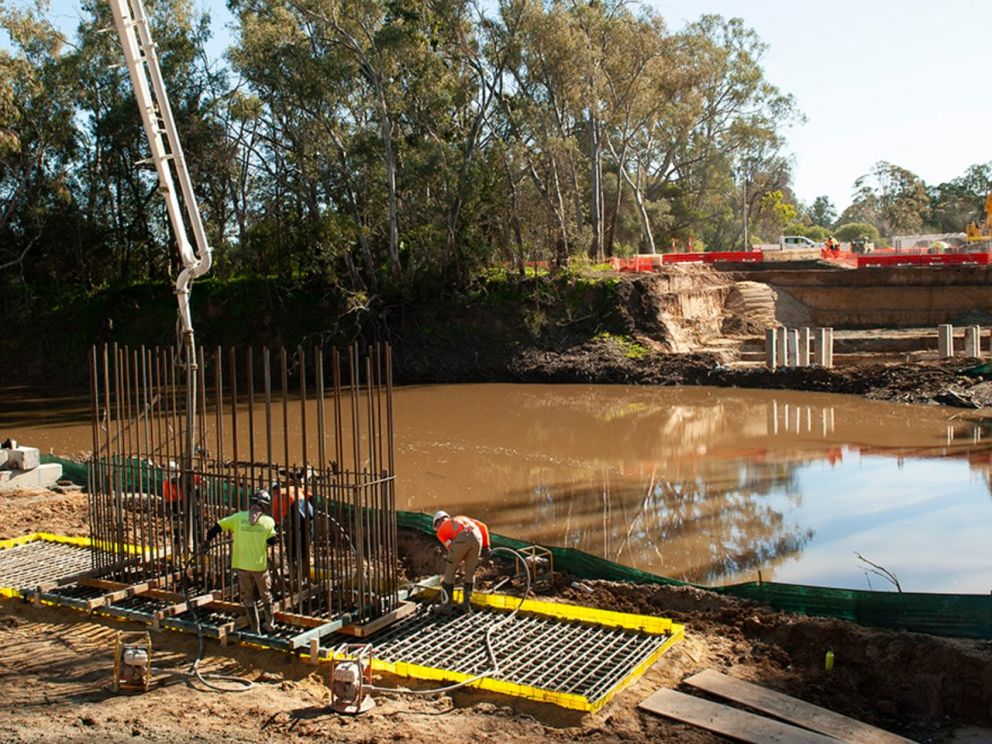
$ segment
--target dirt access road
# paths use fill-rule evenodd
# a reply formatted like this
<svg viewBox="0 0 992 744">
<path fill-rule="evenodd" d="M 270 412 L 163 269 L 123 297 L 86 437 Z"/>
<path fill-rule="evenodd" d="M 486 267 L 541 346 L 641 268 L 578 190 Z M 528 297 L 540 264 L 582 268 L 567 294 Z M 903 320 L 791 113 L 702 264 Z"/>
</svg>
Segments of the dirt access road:
<svg viewBox="0 0 992 744">
<path fill-rule="evenodd" d="M 114 695 L 109 688 L 114 631 L 140 627 L 63 609 L 38 607 L 16 600 L 0 600 L 0 739 L 11 742 L 148 740 L 168 742 L 324 740 L 347 742 L 412 741 L 650 741 L 698 743 L 724 741 L 722 737 L 638 711 L 635 705 L 659 687 L 676 688 L 686 676 L 711 668 L 776 689 L 922 742 L 977 742 L 990 732 L 969 728 L 992 723 L 992 643 L 949 640 L 922 635 L 872 630 L 839 621 L 784 615 L 755 604 L 685 587 L 648 587 L 600 582 L 577 584 L 562 576 L 552 598 L 590 606 L 670 617 L 687 626 L 686 636 L 638 682 L 597 713 L 585 715 L 516 699 L 468 690 L 431 698 L 379 695 L 377 708 L 360 718 L 340 717 L 329 711 L 326 671 L 316 671 L 291 655 L 205 641 L 202 671 L 232 674 L 255 683 L 247 693 L 211 692 L 186 674 L 198 652 L 196 637 L 168 632 L 153 634 L 156 687 L 145 695 Z M 41 528 L 69 534 L 85 533 L 85 495 L 23 492 L 3 495 L 4 524 L 0 537 L 12 537 Z M 418 535 L 408 534 L 403 541 L 404 564 L 414 573 L 431 571 L 429 546 Z M 827 648 L 836 654 L 836 667 L 828 674 L 822 667 Z M 386 677 L 379 684 L 403 686 L 411 682 Z"/>
</svg>

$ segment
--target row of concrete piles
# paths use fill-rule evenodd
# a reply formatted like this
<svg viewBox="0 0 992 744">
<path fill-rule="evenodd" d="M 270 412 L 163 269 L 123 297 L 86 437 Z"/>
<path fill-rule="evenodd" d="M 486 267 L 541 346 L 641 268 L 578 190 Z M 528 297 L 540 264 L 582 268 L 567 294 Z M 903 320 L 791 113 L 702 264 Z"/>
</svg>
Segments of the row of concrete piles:
<svg viewBox="0 0 992 744">
<path fill-rule="evenodd" d="M 807 367 L 814 365 L 826 368 L 833 368 L 833 328 L 812 328 L 807 327 L 791 329 L 783 327 L 766 328 L 765 353 L 765 364 L 768 369 Z"/>
<path fill-rule="evenodd" d="M 982 354 L 981 342 L 982 336 L 981 326 L 976 325 L 965 327 L 964 333 L 963 356 L 969 358 L 980 358 Z M 937 326 L 938 344 L 938 356 L 942 359 L 950 358 L 955 355 L 954 340 L 954 327 L 950 324 L 942 324 Z"/>
</svg>

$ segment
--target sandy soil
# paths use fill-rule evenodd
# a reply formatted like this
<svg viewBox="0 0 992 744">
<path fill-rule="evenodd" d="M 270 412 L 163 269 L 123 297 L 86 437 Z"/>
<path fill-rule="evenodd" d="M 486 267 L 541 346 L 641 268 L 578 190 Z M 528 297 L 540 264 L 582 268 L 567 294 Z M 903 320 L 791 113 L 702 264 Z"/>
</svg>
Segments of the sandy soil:
<svg viewBox="0 0 992 744">
<path fill-rule="evenodd" d="M 197 638 L 170 632 L 153 634 L 156 685 L 146 695 L 114 695 L 109 689 L 114 631 L 144 627 L 13 600 L 0 601 L 0 730 L 4 741 L 115 741 L 142 738 L 151 742 L 329 740 L 346 742 L 479 740 L 484 741 L 661 741 L 697 743 L 723 741 L 721 737 L 637 711 L 636 704 L 660 687 L 676 687 L 688 676 L 708 667 L 773 688 L 923 742 L 953 742 L 955 729 L 992 723 L 992 643 L 958 641 L 911 634 L 870 630 L 839 621 L 784 615 L 755 604 L 685 587 L 642 587 L 604 582 L 576 582 L 559 575 L 551 595 L 573 603 L 669 617 L 688 626 L 686 636 L 637 683 L 596 714 L 586 715 L 487 693 L 463 691 L 437 698 L 378 696 L 378 708 L 359 718 L 340 717 L 329 711 L 325 669 L 316 670 L 290 655 L 206 641 L 202 670 L 237 675 L 255 683 L 249 692 L 224 694 L 211 691 L 186 674 L 197 653 Z M 4 538 L 40 528 L 71 534 L 85 532 L 85 494 L 48 495 L 51 505 L 43 508 L 45 493 L 25 492 L 3 496 Z M 435 563 L 428 542 L 408 532 L 400 545 L 408 572 L 431 572 Z M 828 674 L 822 667 L 827 648 L 836 654 L 836 667 Z M 380 684 L 409 685 L 409 680 L 385 679 Z"/>
</svg>

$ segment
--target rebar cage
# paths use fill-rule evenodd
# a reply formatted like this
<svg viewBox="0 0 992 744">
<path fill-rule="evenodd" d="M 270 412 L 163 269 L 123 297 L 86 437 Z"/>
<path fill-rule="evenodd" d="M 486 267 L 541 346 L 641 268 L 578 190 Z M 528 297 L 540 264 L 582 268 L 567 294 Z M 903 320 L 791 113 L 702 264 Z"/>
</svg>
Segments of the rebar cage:
<svg viewBox="0 0 992 744">
<path fill-rule="evenodd" d="M 268 556 L 277 610 L 321 618 L 349 616 L 352 622 L 368 621 L 394 610 L 399 600 L 394 469 L 391 352 L 387 345 L 311 351 L 230 350 L 200 351 L 193 366 L 172 348 L 131 348 L 106 344 L 92 349 L 90 358 L 93 455 L 89 463 L 89 512 L 94 568 L 102 577 L 134 583 L 157 578 L 162 586 L 186 593 L 212 593 L 220 599 L 238 599 L 238 584 L 230 567 L 230 539 L 217 539 L 202 551 L 207 530 L 221 517 L 247 508 L 255 490 L 268 489 L 279 535 Z"/>
</svg>

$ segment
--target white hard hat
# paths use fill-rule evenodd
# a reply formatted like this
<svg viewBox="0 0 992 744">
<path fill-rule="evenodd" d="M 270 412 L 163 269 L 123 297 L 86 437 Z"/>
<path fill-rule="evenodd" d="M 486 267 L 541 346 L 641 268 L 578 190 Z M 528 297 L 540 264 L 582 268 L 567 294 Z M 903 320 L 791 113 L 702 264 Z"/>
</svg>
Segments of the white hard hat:
<svg viewBox="0 0 992 744">
<path fill-rule="evenodd" d="M 449 514 L 442 510 L 435 512 L 432 523 L 434 527 L 437 527 L 438 523 L 443 520 L 449 518 Z"/>
</svg>

